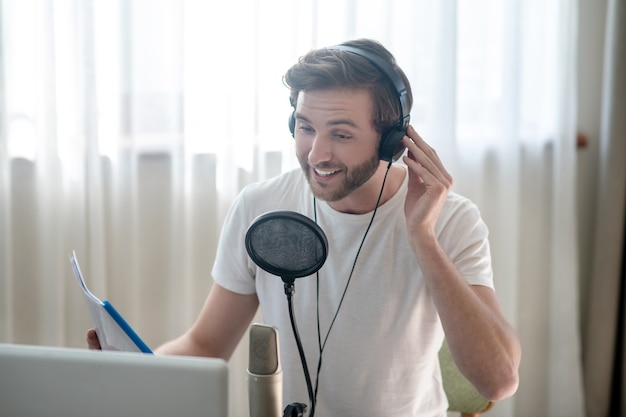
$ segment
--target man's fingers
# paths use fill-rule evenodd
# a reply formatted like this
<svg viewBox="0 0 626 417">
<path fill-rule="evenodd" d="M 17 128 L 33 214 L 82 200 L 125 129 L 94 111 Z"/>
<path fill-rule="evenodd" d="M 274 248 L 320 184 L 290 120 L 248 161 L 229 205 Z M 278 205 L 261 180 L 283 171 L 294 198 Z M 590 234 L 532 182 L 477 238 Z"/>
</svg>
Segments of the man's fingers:
<svg viewBox="0 0 626 417">
<path fill-rule="evenodd" d="M 101 350 L 101 346 L 96 332 L 94 328 L 88 330 L 87 335 L 87 340 L 88 348 L 90 349 L 97 350 Z"/>
<path fill-rule="evenodd" d="M 408 157 L 416 162 L 428 172 L 435 179 L 448 186 L 452 183 L 452 178 L 441 161 L 435 149 L 428 145 L 414 129 L 411 125 L 409 128 L 407 134 L 403 139 L 404 143 L 408 150 Z"/>
</svg>

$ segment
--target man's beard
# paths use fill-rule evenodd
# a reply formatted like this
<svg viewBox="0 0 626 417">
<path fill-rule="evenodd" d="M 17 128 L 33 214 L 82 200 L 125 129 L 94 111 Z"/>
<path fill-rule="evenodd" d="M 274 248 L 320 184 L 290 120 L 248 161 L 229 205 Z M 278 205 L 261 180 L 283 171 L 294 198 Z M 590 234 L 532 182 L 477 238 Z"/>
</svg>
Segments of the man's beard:
<svg viewBox="0 0 626 417">
<path fill-rule="evenodd" d="M 371 178 L 379 167 L 380 159 L 376 153 L 370 159 L 359 165 L 349 168 L 345 166 L 340 167 L 344 176 L 343 181 L 338 188 L 330 189 L 329 185 L 324 183 L 319 183 L 312 179 L 312 167 L 308 164 L 308 160 L 307 156 L 297 155 L 300 164 L 310 186 L 311 190 L 315 197 L 328 202 L 338 201 L 346 197 L 355 190 L 361 186 Z M 329 165 L 321 164 L 315 168 L 322 170 L 325 169 L 335 169 Z"/>
</svg>

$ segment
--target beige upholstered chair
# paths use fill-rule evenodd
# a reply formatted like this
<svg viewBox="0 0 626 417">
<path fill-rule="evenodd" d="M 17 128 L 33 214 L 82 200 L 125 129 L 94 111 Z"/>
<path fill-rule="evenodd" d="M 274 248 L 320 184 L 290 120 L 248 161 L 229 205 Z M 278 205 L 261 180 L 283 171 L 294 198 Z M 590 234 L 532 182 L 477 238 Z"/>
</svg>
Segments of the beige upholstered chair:
<svg viewBox="0 0 626 417">
<path fill-rule="evenodd" d="M 439 352 L 439 357 L 442 375 L 443 385 L 449 404 L 448 411 L 460 412 L 461 417 L 478 417 L 479 414 L 489 410 L 494 403 L 481 396 L 474 387 L 461 373 L 458 369 L 451 355 L 447 342 L 445 340 Z"/>
</svg>

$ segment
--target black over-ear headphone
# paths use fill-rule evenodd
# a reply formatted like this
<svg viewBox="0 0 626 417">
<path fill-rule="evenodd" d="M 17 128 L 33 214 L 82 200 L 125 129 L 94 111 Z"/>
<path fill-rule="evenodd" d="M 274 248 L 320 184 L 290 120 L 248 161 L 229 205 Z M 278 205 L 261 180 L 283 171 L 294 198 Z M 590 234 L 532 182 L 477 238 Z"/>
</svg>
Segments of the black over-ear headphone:
<svg viewBox="0 0 626 417">
<path fill-rule="evenodd" d="M 402 154 L 405 148 L 401 141 L 406 132 L 410 119 L 407 88 L 397 71 L 387 62 L 381 58 L 362 49 L 346 45 L 337 45 L 326 48 L 333 50 L 343 50 L 360 56 L 368 60 L 382 72 L 393 85 L 398 97 L 400 112 L 400 116 L 397 122 L 382 133 L 379 149 L 379 159 L 390 162 L 396 161 Z M 296 120 L 295 121 L 295 109 L 291 115 L 289 121 L 289 128 L 292 135 L 294 135 Z"/>
</svg>

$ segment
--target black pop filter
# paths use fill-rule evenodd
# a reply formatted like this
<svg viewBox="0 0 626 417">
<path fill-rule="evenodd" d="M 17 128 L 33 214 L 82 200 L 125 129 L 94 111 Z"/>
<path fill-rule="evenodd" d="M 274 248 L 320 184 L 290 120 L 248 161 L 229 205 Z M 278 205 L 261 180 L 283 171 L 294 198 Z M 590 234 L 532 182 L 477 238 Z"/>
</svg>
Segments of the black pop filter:
<svg viewBox="0 0 626 417">
<path fill-rule="evenodd" d="M 251 259 L 262 269 L 274 275 L 280 276 L 285 283 L 293 283 L 294 279 L 310 275 L 318 271 L 323 265 L 327 257 L 328 249 L 327 239 L 321 228 L 313 221 L 307 217 L 298 213 L 290 211 L 271 211 L 256 218 L 248 229 L 245 238 L 246 249 Z"/>
</svg>

